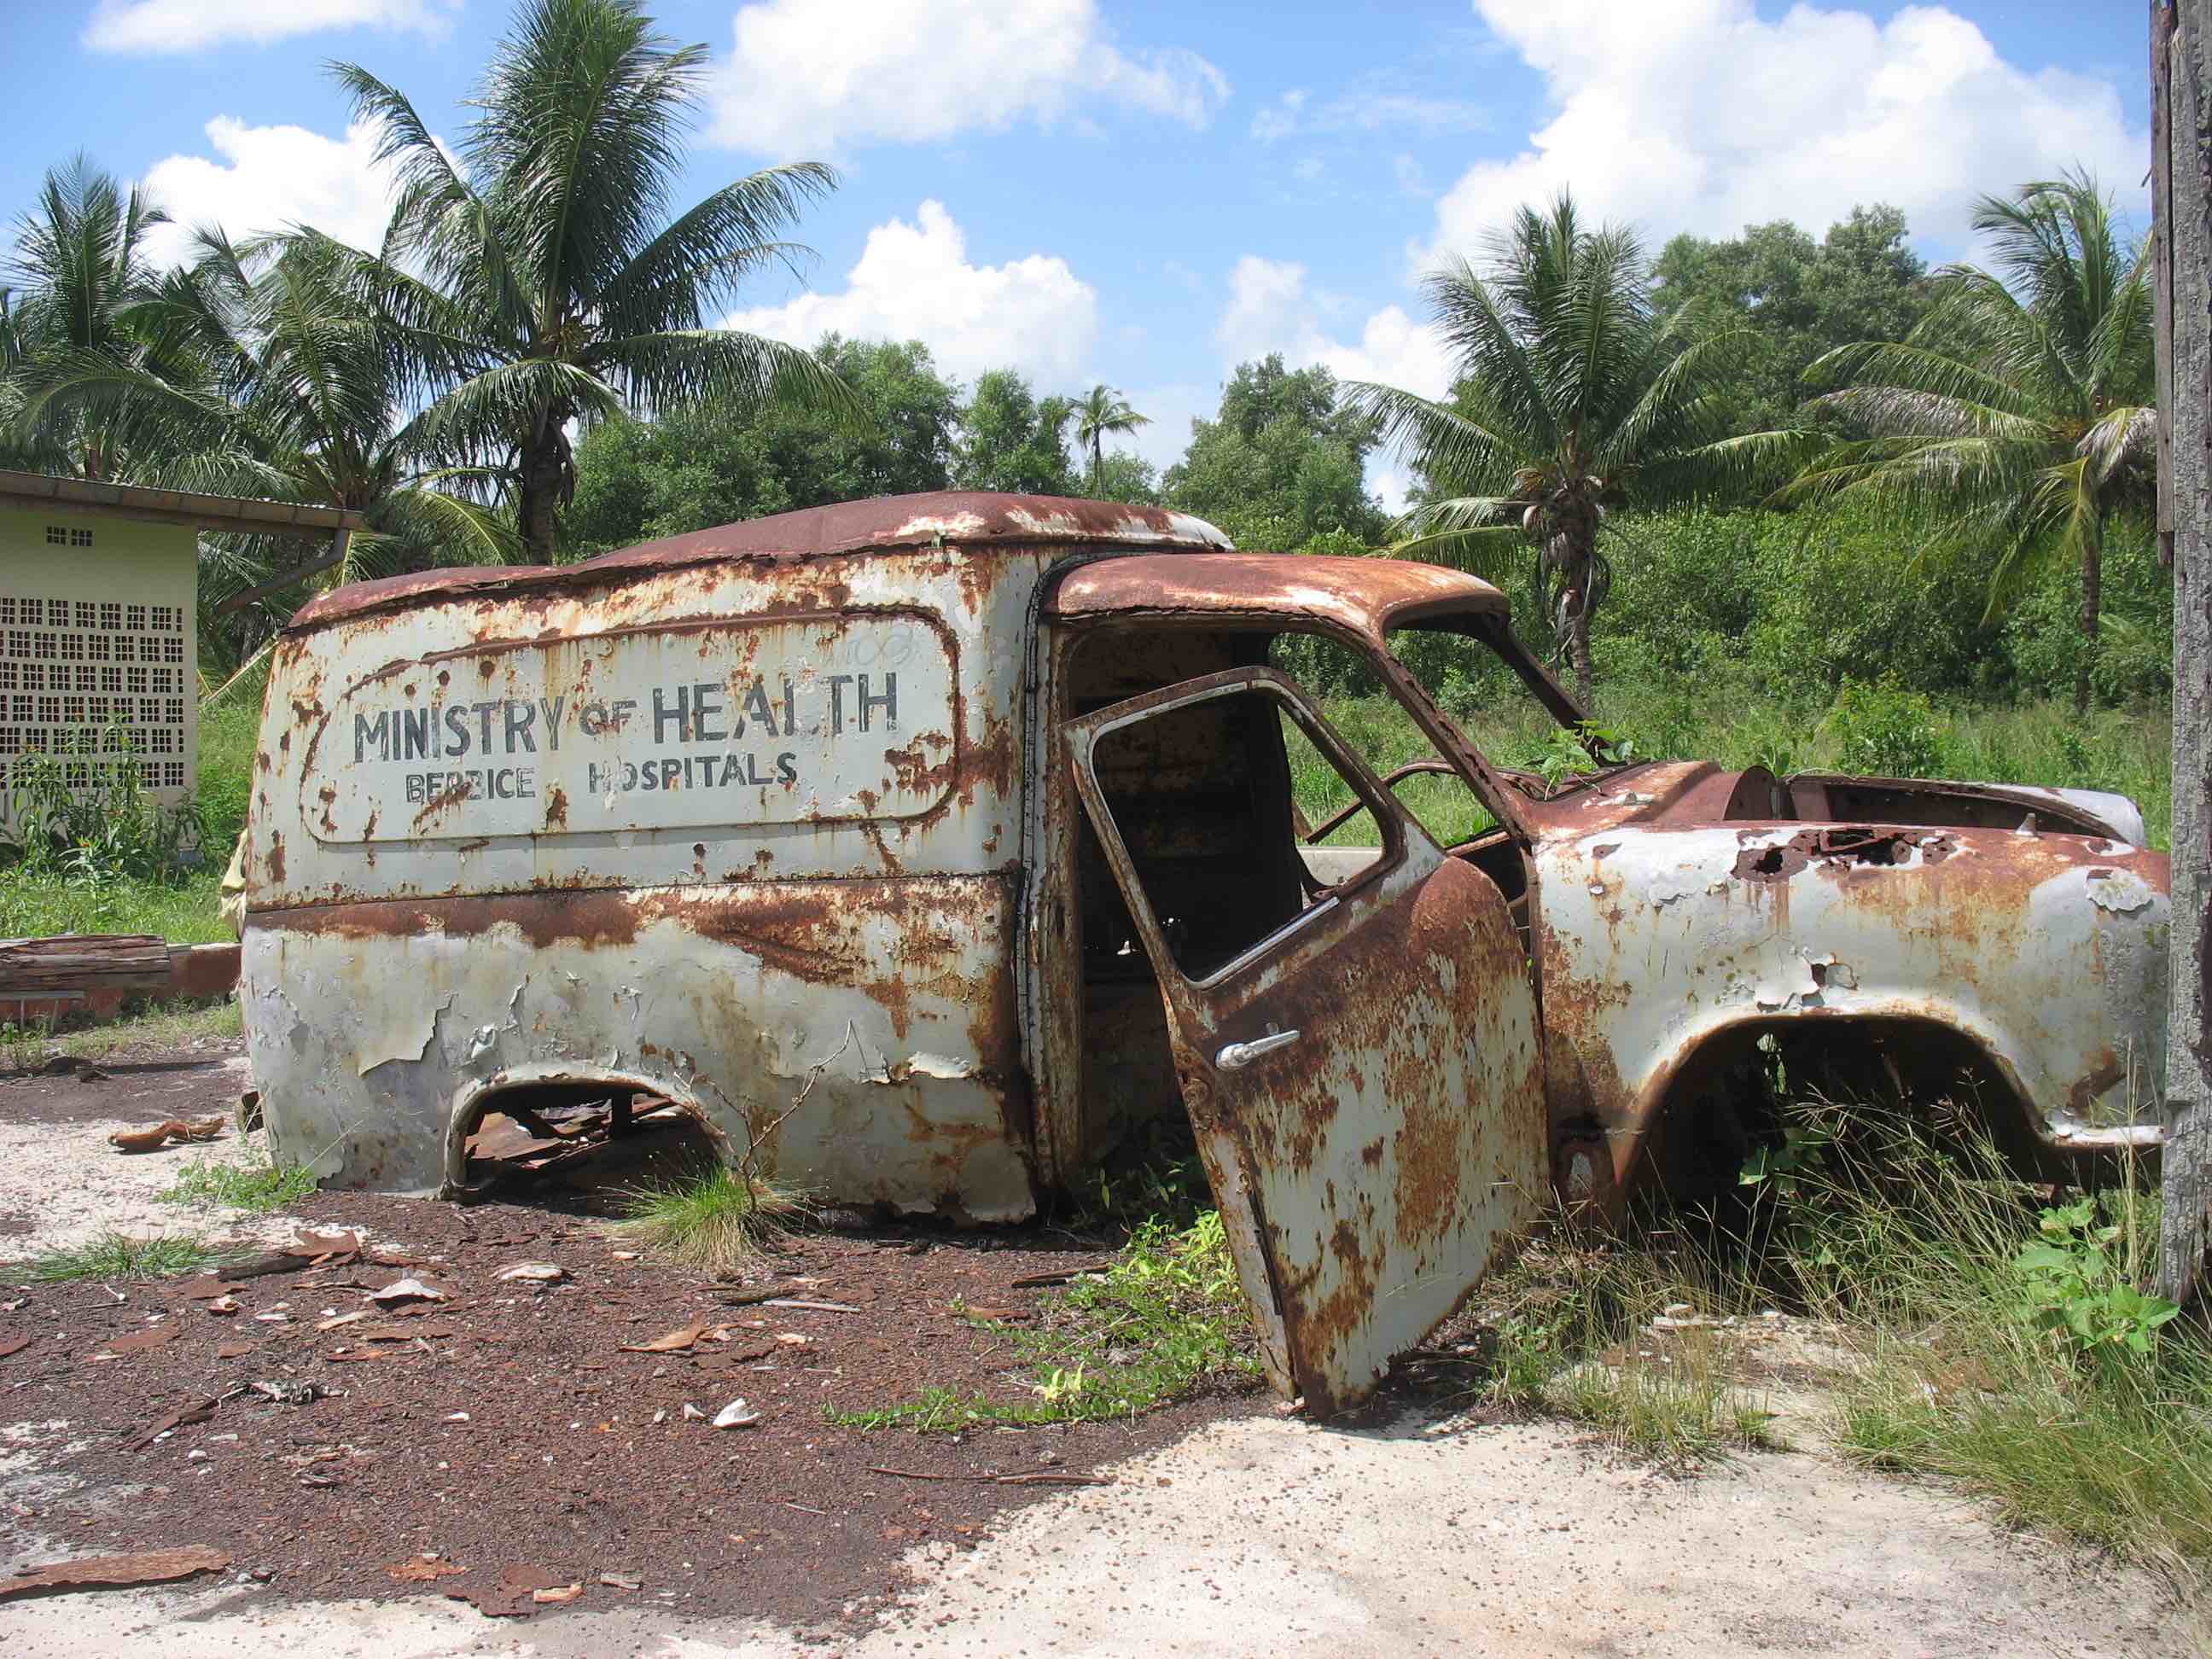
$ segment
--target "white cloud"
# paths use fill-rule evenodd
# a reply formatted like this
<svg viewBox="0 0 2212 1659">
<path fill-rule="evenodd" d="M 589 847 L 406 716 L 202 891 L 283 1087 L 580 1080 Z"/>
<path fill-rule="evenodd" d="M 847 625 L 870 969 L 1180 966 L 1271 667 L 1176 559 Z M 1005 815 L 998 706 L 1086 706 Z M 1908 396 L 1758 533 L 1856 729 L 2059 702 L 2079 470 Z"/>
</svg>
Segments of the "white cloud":
<svg viewBox="0 0 2212 1659">
<path fill-rule="evenodd" d="M 1263 107 L 1255 113 L 1250 128 L 1251 136 L 1264 143 L 1273 143 L 1297 132 L 1300 113 L 1309 100 L 1310 93 L 1304 88 L 1292 88 L 1283 93 L 1273 105 Z"/>
<path fill-rule="evenodd" d="M 1543 77 L 1553 116 L 1516 155 L 1473 166 L 1437 204 L 1437 245 L 1468 251 L 1522 203 L 1546 201 L 1565 184 L 1595 217 L 1629 221 L 1656 237 L 1683 230 L 1727 236 L 1749 223 L 1787 217 L 1818 233 L 1859 203 L 1889 201 L 1905 210 L 1916 235 L 1963 250 L 1972 198 L 2085 163 L 2127 201 L 2142 173 L 2148 136 L 2129 128 L 2112 84 L 2055 68 L 2030 72 L 2004 61 L 1977 26 L 1942 6 L 1906 5 L 1881 24 L 1865 13 L 1796 4 L 1774 21 L 1760 19 L 1751 0 L 1474 0 L 1483 21 Z"/>
<path fill-rule="evenodd" d="M 1073 384 L 1089 354 L 1097 331 L 1096 292 L 1060 257 L 1035 254 L 994 266 L 969 264 L 963 234 L 941 202 L 923 201 L 914 224 L 896 218 L 872 230 L 841 294 L 804 294 L 784 305 L 732 313 L 725 325 L 808 347 L 828 331 L 869 339 L 921 339 L 929 346 L 941 371 L 966 379 L 994 368 L 1018 366 L 1042 392 Z"/>
<path fill-rule="evenodd" d="M 230 117 L 217 117 L 204 129 L 218 159 L 176 154 L 155 164 L 143 179 L 149 193 L 173 222 L 154 231 L 148 239 L 149 255 L 159 264 L 182 264 L 189 258 L 191 231 L 202 224 L 219 224 L 235 239 L 301 222 L 358 246 L 374 249 L 381 243 L 392 200 L 391 173 L 373 161 L 380 131 L 374 123 L 355 122 L 339 139 L 289 125 L 252 128 Z"/>
<path fill-rule="evenodd" d="M 263 44 L 300 34 L 363 25 L 416 32 L 434 39 L 447 34 L 461 0 L 102 0 L 82 34 L 83 44 L 96 51 L 151 53 L 196 51 L 226 42 Z"/>
<path fill-rule="evenodd" d="M 859 143 L 941 141 L 970 130 L 1002 130 L 1025 117 L 1048 123 L 1085 102 L 1134 109 L 1196 127 L 1204 127 L 1231 90 L 1224 76 L 1207 60 L 1180 48 L 1121 51 L 1106 38 L 1092 0 L 763 0 L 738 10 L 733 21 L 734 50 L 716 69 L 712 136 L 724 144 L 780 157 L 832 153 Z"/>
<path fill-rule="evenodd" d="M 1491 124 L 1484 107 L 1469 100 L 1411 90 L 1397 71 L 1370 71 L 1354 79 L 1344 92 L 1316 106 L 1305 88 L 1292 88 L 1255 113 L 1249 129 L 1252 137 L 1270 144 L 1291 137 L 1370 135 L 1389 129 L 1410 129 L 1429 138 L 1481 129 Z"/>
<path fill-rule="evenodd" d="M 1341 379 L 1375 381 L 1437 398 L 1449 390 L 1449 356 L 1431 331 L 1395 303 L 1370 313 L 1353 340 L 1339 339 L 1326 325 L 1330 313 L 1342 308 L 1310 290 L 1304 265 L 1246 254 L 1237 261 L 1230 276 L 1231 297 L 1216 329 L 1215 338 L 1231 364 L 1279 352 L 1292 368 L 1321 364 Z"/>
</svg>

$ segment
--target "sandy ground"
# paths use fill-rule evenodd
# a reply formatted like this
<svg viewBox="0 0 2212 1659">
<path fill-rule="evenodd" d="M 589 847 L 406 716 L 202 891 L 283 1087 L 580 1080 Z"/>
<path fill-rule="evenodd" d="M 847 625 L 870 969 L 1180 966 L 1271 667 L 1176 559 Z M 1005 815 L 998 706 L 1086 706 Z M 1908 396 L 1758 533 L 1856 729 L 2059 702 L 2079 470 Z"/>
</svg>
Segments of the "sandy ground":
<svg viewBox="0 0 2212 1659">
<path fill-rule="evenodd" d="M 1073 1491 L 1012 1514 L 971 1551 L 933 1545 L 908 1557 L 916 1588 L 867 1632 L 807 1632 L 683 1617 L 645 1591 L 611 1611 L 553 1611 L 517 1626 L 423 1595 L 388 1601 L 283 1602 L 242 1575 L 174 1589 L 95 1592 L 0 1605 L 0 1651 L 21 1659 L 93 1659 L 156 1643 L 167 1659 L 266 1653 L 397 1659 L 453 1655 L 892 1655 L 1408 1654 L 2180 1654 L 2209 1651 L 2202 1623 L 2170 1606 L 2153 1581 L 1992 1526 L 1976 1505 L 1939 1487 L 1869 1475 L 1812 1452 L 1753 1455 L 1684 1481 L 1616 1462 L 1564 1425 L 1462 1425 L 1414 1413 L 1381 1431 L 1346 1431 L 1262 1413 L 1212 1423 L 1174 1444 L 1113 1468 L 1113 1485 Z M 21 1218 L 0 1253 L 12 1256 L 108 1231 L 217 1230 L 153 1201 L 181 1157 L 127 1158 L 105 1152 L 106 1129 L 146 1113 L 104 1114 L 89 1097 L 67 1122 L 16 1121 L 0 1087 L 0 1211 Z M 81 1426 L 43 1422 L 0 1427 L 0 1487 L 10 1505 L 42 1505 L 63 1480 L 37 1460 Z M 71 1553 L 66 1539 L 46 1539 L 45 1560 Z M 11 1386 L 0 1368 L 0 1425 Z"/>
<path fill-rule="evenodd" d="M 261 1157 L 258 1133 L 241 1139 L 229 1127 L 221 1139 L 204 1146 L 172 1146 L 143 1155 L 120 1155 L 107 1146 L 106 1136 L 117 1129 L 142 1127 L 173 1114 L 204 1115 L 251 1086 L 248 1064 L 242 1054 L 100 1063 L 105 1077 L 69 1085 L 58 1109 L 50 1090 L 38 1090 L 39 1110 L 27 1116 L 10 1109 L 34 1091 L 24 1084 L 0 1083 L 0 1257 L 16 1257 L 80 1245 L 106 1233 L 140 1237 L 184 1232 L 277 1239 L 291 1236 L 291 1218 L 198 1215 L 157 1201 L 191 1161 L 241 1164 Z"/>
<path fill-rule="evenodd" d="M 1808 1455 L 1764 1455 L 1685 1482 L 1609 1465 L 1554 1425 L 1486 1426 L 1437 1438 L 1419 1420 L 1357 1436 L 1255 1417 L 1210 1425 L 1177 1445 L 1115 1469 L 1116 1483 L 1026 1510 L 971 1553 L 912 1562 L 922 1584 L 899 1612 L 863 1638 L 812 1641 L 759 1626 L 686 1621 L 650 1607 L 542 1616 L 524 1627 L 492 1625 L 468 1609 L 422 1600 L 258 1607 L 252 1587 L 228 1583 L 195 1592 L 130 1592 L 0 1607 L 0 1648 L 23 1659 L 92 1659 L 153 1641 L 169 1659 L 259 1653 L 398 1659 L 432 1655 L 785 1655 L 825 1650 L 876 1659 L 898 1655 L 1710 1654 L 2159 1655 L 2203 1652 L 2195 1632 L 2161 1607 L 2154 1585 L 1992 1527 L 1943 1492 L 1860 1475 Z"/>
</svg>

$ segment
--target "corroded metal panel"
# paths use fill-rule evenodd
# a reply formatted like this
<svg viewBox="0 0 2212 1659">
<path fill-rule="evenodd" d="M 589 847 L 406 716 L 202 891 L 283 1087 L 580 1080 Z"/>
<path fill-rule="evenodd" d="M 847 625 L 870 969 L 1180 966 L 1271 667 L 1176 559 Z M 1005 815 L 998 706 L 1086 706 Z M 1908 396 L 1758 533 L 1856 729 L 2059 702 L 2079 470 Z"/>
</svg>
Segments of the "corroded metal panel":
<svg viewBox="0 0 2212 1659">
<path fill-rule="evenodd" d="M 349 684 L 307 736 L 300 816 L 317 842 L 405 841 L 914 818 L 935 807 L 952 785 L 947 762 L 956 750 L 953 641 L 926 612 L 632 628 L 590 636 L 492 644 L 388 664 Z"/>
<path fill-rule="evenodd" d="M 1539 941 L 1555 1117 L 1593 1117 L 1604 1129 L 1617 1181 L 1626 1182 L 1668 1085 L 1711 1038 L 1739 1026 L 1827 1028 L 1848 1045 L 1850 1020 L 1919 1022 L 1961 1035 L 1992 1062 L 2031 1114 L 2021 1127 L 2053 1152 L 2158 1142 L 2168 913 L 2166 855 L 2105 838 L 1983 829 L 1780 823 L 1654 828 L 1617 821 L 1610 827 L 1540 843 L 1535 855 L 1543 897 Z M 1616 818 L 1625 790 L 1592 792 L 1589 818 Z"/>
<path fill-rule="evenodd" d="M 569 1082 L 630 1085 L 667 1095 L 692 1111 L 733 1158 L 790 1112 L 762 1149 L 763 1170 L 824 1198 L 999 1220 L 1030 1214 L 1034 1204 L 1023 1151 L 1019 1044 L 1002 957 L 1013 921 L 1007 880 L 975 877 L 681 887 L 641 892 L 520 894 L 458 900 L 365 902 L 250 919 L 241 988 L 251 1053 L 276 1151 L 340 1186 L 427 1193 L 461 1176 L 461 1138 L 483 1101 L 506 1087 Z"/>
<path fill-rule="evenodd" d="M 645 559 L 447 584 L 328 604 L 280 643 L 264 716 L 244 862 L 250 918 L 240 982 L 256 1071 L 277 1144 L 338 1184 L 422 1191 L 459 1176 L 459 1134 L 493 1091 L 552 1083 L 650 1089 L 692 1109 L 735 1155 L 811 1084 L 805 1106 L 775 1132 L 766 1164 L 821 1198 L 1001 1219 L 1032 1212 L 1032 1112 L 1011 972 L 1024 791 L 1021 651 L 1038 574 L 1056 550 L 1000 544 L 973 555 L 902 522 L 884 548 L 787 558 Z M 1158 545 L 1185 533 L 1166 523 L 1149 529 Z"/>
<path fill-rule="evenodd" d="M 1533 1223 L 1545 1199 L 1546 1122 L 1533 994 L 1516 933 L 1498 888 L 1471 865 L 1445 859 L 1276 673 L 1243 669 L 1130 701 L 1069 726 L 1073 766 L 1087 805 L 1155 966 L 1171 1025 L 1177 1073 L 1274 1385 L 1326 1415 L 1362 1398 L 1396 1354 L 1421 1340 Z M 1388 820 L 1389 846 L 1351 882 L 1318 895 L 1280 931 L 1195 983 L 1179 971 L 1146 890 L 1143 860 L 1115 820 L 1094 757 L 1101 741 L 1156 716 L 1218 698 L 1257 695 L 1280 702 Z M 1175 764 L 1171 742 L 1139 744 L 1152 763 Z"/>
</svg>

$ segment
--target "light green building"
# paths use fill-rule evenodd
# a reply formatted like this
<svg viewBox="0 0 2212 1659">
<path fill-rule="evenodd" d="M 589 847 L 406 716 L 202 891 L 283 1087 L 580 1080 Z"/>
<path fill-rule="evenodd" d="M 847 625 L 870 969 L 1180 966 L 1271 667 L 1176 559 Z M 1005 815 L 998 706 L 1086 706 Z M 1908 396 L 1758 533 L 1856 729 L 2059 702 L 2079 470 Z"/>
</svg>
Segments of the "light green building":
<svg viewBox="0 0 2212 1659">
<path fill-rule="evenodd" d="M 333 508 L 107 483 L 0 470 L 0 835 L 13 817 L 14 774 L 27 755 L 62 759 L 69 782 L 88 788 L 118 762 L 122 726 L 142 767 L 142 779 L 158 803 L 173 806 L 197 787 L 198 700 L 198 534 L 201 530 L 327 538 L 331 555 L 287 574 L 286 581 L 337 561 L 361 515 Z"/>
</svg>

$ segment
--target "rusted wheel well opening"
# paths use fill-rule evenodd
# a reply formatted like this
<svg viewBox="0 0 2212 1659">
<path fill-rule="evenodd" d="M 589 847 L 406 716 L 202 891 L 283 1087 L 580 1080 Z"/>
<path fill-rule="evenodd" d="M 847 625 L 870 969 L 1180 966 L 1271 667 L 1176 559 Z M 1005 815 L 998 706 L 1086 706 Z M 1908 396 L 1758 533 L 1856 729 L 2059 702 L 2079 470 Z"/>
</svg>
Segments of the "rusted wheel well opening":
<svg viewBox="0 0 2212 1659">
<path fill-rule="evenodd" d="M 481 1092 L 458 1115 L 452 1131 L 449 1190 L 458 1199 L 531 1204 L 580 1216 L 618 1214 L 629 1194 L 683 1183 L 710 1170 L 726 1156 L 720 1140 L 693 1107 L 641 1085 L 613 1080 L 520 1081 Z"/>
<path fill-rule="evenodd" d="M 1786 1109 L 1793 1101 L 1812 1100 L 1905 1115 L 1939 1145 L 1954 1149 L 1976 1136 L 1987 1137 L 2017 1175 L 2029 1180 L 2065 1180 L 2027 1130 L 2030 1109 L 2004 1071 L 1972 1036 L 1929 1019 L 1872 1019 L 1750 1022 L 1711 1039 L 1676 1073 L 1655 1115 L 1638 1190 L 1677 1209 L 1725 1202 L 1737 1193 L 1752 1159 L 1785 1145 Z"/>
</svg>

